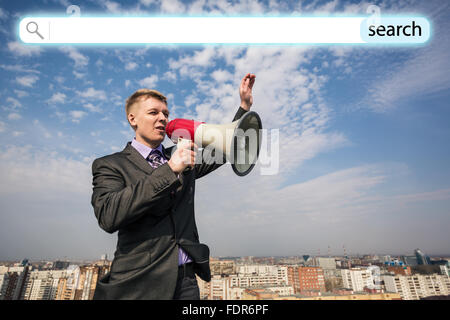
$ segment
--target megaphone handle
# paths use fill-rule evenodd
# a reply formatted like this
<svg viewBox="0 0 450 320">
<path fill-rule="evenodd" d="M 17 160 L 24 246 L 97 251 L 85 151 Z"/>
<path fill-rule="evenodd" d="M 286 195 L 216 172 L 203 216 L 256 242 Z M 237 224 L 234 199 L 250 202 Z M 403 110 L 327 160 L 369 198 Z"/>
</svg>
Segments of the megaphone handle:
<svg viewBox="0 0 450 320">
<path fill-rule="evenodd" d="M 178 147 L 182 145 L 186 144 L 190 145 L 192 141 L 192 140 L 179 137 L 178 140 L 177 145 Z"/>
<path fill-rule="evenodd" d="M 186 144 L 190 146 L 192 141 L 192 140 L 179 137 L 178 140 L 177 144 L 177 148 L 181 146 L 182 145 Z M 193 169 L 193 166 L 188 165 L 183 171 L 184 172 L 188 172 Z M 192 147 L 191 150 L 193 150 Z"/>
</svg>

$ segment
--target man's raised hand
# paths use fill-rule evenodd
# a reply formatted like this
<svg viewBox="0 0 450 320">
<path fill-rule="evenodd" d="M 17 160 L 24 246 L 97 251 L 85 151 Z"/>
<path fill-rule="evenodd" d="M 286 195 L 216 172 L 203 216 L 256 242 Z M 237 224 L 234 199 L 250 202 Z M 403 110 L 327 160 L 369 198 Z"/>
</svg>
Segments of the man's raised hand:
<svg viewBox="0 0 450 320">
<path fill-rule="evenodd" d="M 239 90 L 241 102 L 241 107 L 246 110 L 249 111 L 253 103 L 252 90 L 252 88 L 255 82 L 255 77 L 257 77 L 253 74 L 249 73 L 245 75 L 246 76 L 242 79 Z"/>
</svg>

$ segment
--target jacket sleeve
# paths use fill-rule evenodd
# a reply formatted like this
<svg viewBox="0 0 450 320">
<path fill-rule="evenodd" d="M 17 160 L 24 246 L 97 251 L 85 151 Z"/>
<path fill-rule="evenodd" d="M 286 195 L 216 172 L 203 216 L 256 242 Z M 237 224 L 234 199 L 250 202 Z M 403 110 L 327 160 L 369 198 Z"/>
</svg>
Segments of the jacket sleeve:
<svg viewBox="0 0 450 320">
<path fill-rule="evenodd" d="M 136 220 L 146 214 L 157 214 L 156 210 L 152 213 L 151 208 L 156 202 L 181 185 L 177 177 L 167 163 L 162 165 L 156 169 L 149 175 L 145 175 L 135 183 L 130 185 L 126 185 L 122 174 L 104 158 L 100 158 L 95 160 L 92 165 L 93 181 L 93 192 L 91 202 L 100 227 L 108 233 L 112 233 L 124 226 Z"/>
<path fill-rule="evenodd" d="M 206 175 L 215 170 L 221 166 L 226 163 L 225 155 L 222 163 L 211 163 L 211 161 L 206 161 L 200 164 L 195 165 L 195 169 L 196 179 L 200 178 Z M 232 121 L 233 122 L 241 118 L 247 111 L 241 107 L 240 106 L 234 117 Z M 202 153 L 201 155 L 202 159 L 206 158 L 207 160 L 210 159 L 210 155 L 206 155 Z"/>
</svg>

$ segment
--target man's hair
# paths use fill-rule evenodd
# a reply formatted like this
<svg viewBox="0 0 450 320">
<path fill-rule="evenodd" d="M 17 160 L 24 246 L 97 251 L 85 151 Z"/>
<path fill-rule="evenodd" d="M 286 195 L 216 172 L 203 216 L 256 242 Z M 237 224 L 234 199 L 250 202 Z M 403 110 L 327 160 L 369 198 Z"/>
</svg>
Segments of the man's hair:
<svg viewBox="0 0 450 320">
<path fill-rule="evenodd" d="M 163 94 L 156 90 L 146 89 L 139 89 L 130 96 L 126 101 L 125 108 L 127 119 L 128 121 L 128 115 L 130 112 L 131 106 L 137 102 L 142 98 L 145 97 L 147 98 L 152 97 L 157 99 L 163 102 L 167 105 L 167 99 Z"/>
</svg>

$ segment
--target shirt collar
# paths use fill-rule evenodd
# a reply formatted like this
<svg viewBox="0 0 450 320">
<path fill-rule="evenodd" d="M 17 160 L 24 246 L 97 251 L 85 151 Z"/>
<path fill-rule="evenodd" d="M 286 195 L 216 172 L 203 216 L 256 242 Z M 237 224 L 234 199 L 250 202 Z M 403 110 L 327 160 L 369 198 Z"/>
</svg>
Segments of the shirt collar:
<svg viewBox="0 0 450 320">
<path fill-rule="evenodd" d="M 162 154 L 163 154 L 162 145 L 161 143 L 157 148 L 153 149 L 137 141 L 135 137 L 134 137 L 131 143 L 131 147 L 132 146 L 146 159 L 147 159 L 151 152 L 156 149 L 157 150 Z"/>
</svg>

